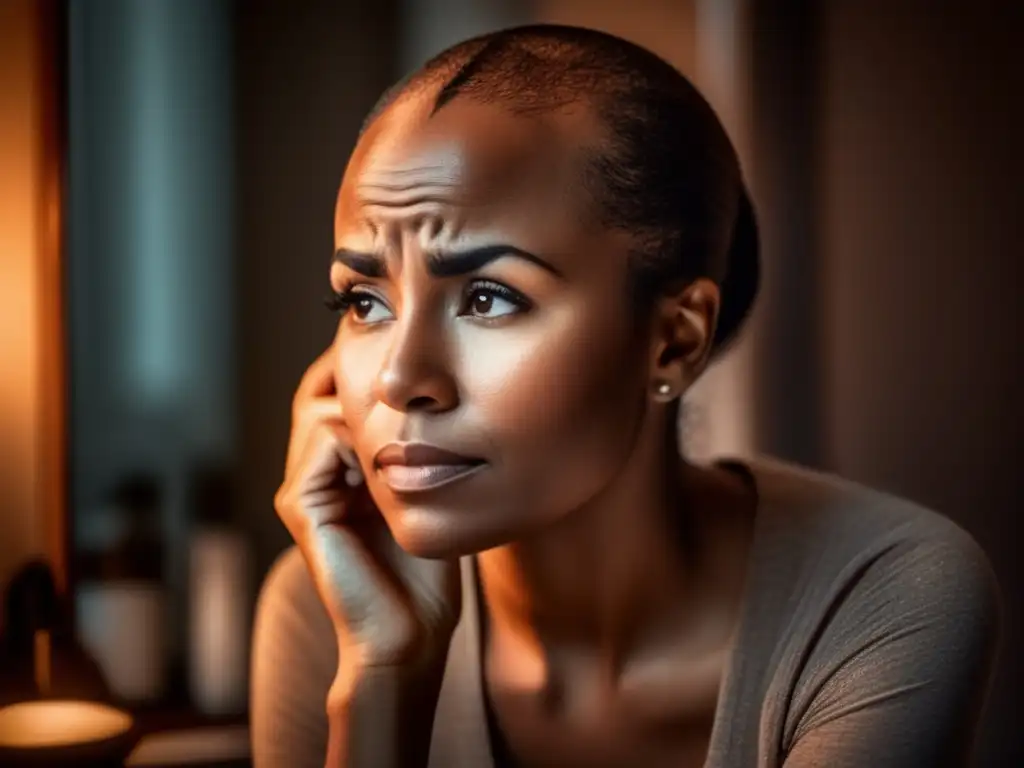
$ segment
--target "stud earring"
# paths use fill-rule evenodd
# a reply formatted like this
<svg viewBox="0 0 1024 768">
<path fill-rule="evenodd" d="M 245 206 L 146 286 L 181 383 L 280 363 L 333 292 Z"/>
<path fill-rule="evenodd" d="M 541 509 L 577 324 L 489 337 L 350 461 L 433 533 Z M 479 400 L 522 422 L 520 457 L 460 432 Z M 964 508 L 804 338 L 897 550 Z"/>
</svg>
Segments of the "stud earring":
<svg viewBox="0 0 1024 768">
<path fill-rule="evenodd" d="M 668 396 L 672 390 L 671 385 L 667 382 L 661 382 L 657 388 L 657 393 L 662 396 Z"/>
<path fill-rule="evenodd" d="M 350 468 L 345 470 L 344 477 L 346 484 L 350 487 L 356 487 L 363 482 L 363 477 L 361 471 L 355 468 Z"/>
</svg>

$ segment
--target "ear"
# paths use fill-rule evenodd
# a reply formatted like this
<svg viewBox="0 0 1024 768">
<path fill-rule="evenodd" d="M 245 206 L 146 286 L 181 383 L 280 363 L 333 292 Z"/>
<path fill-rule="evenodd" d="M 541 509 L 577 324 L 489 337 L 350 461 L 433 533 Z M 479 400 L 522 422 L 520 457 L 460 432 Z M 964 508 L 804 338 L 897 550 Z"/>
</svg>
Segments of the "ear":
<svg viewBox="0 0 1024 768">
<path fill-rule="evenodd" d="M 652 398 L 659 402 L 668 403 L 680 397 L 702 373 L 709 359 L 719 312 L 720 296 L 718 286 L 709 279 L 699 278 L 674 293 L 661 297 L 656 304 L 651 348 L 650 389 Z"/>
</svg>

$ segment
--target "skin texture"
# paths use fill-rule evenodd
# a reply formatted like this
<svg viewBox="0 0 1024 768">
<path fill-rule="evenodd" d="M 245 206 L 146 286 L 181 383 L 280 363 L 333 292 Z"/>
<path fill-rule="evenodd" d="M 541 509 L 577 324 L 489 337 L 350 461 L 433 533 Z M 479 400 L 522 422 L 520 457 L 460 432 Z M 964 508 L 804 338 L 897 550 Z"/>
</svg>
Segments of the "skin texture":
<svg viewBox="0 0 1024 768">
<path fill-rule="evenodd" d="M 628 235 L 595 229 L 572 203 L 573 165 L 557 130 L 466 101 L 455 101 L 430 120 L 426 117 L 429 98 L 398 103 L 365 137 L 347 172 L 336 211 L 337 248 L 378 255 L 388 268 L 387 277 L 371 279 L 338 262 L 330 275 L 336 291 L 354 283 L 372 307 L 364 320 L 350 312 L 339 326 L 337 339 L 339 396 L 354 447 L 374 498 L 403 548 L 418 555 L 440 557 L 478 552 L 541 530 L 599 495 L 627 461 L 645 429 L 660 446 L 666 408 L 649 396 L 655 381 L 668 383 L 677 395 L 697 373 L 714 320 L 717 292 L 705 281 L 664 307 L 657 339 L 628 322 L 626 282 Z M 484 471 L 439 493 L 402 499 L 388 489 L 371 466 L 375 452 L 391 441 L 427 442 L 488 462 Z M 498 259 L 475 273 L 441 280 L 428 274 L 427 255 L 505 244 L 543 258 L 551 271 L 514 256 Z M 482 279 L 498 282 L 524 295 L 532 306 L 526 311 L 499 297 L 486 312 L 465 305 Z M 538 141 L 551 141 L 552 152 L 537 151 Z"/>
<path fill-rule="evenodd" d="M 345 304 L 332 348 L 312 367 L 297 395 L 288 465 L 276 506 L 302 550 L 339 635 L 341 664 L 331 697 L 329 765 L 423 765 L 446 643 L 459 611 L 456 557 L 477 553 L 487 617 L 486 677 L 499 745 L 520 764 L 611 765 L 645 753 L 651 763 L 700 764 L 712 723 L 722 650 L 730 639 L 740 595 L 754 500 L 742 481 L 725 470 L 687 466 L 675 446 L 675 402 L 702 372 L 710 353 L 719 303 L 717 285 L 703 278 L 653 302 L 647 315 L 635 317 L 627 289 L 630 234 L 599 227 L 579 200 L 579 145 L 601 139 L 601 126 L 583 105 L 541 118 L 517 116 L 459 97 L 432 115 L 433 94 L 421 92 L 394 102 L 365 132 L 350 161 L 338 195 L 331 283 Z M 427 443 L 477 460 L 482 466 L 461 479 L 427 492 L 396 492 L 375 460 L 382 448 L 393 443 Z M 483 248 L 495 257 L 460 275 L 438 266 L 457 253 Z M 354 490 L 337 481 L 347 464 L 358 465 L 367 485 Z"/>
</svg>

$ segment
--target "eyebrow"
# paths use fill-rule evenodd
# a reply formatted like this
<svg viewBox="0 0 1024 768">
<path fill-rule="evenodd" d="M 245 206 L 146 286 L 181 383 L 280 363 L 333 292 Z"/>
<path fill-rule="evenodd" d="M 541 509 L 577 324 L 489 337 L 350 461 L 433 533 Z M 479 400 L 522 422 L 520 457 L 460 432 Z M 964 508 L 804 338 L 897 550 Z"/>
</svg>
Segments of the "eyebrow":
<svg viewBox="0 0 1024 768">
<path fill-rule="evenodd" d="M 502 244 L 494 244 L 463 250 L 429 254 L 427 258 L 427 269 L 432 276 L 440 278 L 452 277 L 473 272 L 498 259 L 510 256 L 528 261 L 542 268 L 557 277 L 564 278 L 563 273 L 553 265 L 538 256 L 513 246 Z M 387 273 L 386 263 L 380 255 L 369 253 L 362 253 L 343 248 L 335 251 L 333 260 L 343 264 L 354 271 L 368 277 L 378 278 L 385 277 Z"/>
</svg>

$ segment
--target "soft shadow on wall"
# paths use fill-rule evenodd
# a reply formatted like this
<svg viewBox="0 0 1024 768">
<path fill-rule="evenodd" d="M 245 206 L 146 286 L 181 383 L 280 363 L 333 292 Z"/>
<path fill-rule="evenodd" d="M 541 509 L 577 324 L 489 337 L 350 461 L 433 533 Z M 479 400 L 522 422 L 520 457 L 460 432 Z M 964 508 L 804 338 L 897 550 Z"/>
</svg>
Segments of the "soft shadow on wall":
<svg viewBox="0 0 1024 768">
<path fill-rule="evenodd" d="M 757 333 L 758 448 L 837 471 L 850 478 L 911 498 L 952 518 L 975 537 L 988 554 L 1002 586 L 1005 604 L 1004 642 L 980 745 L 978 765 L 1020 765 L 1024 750 L 1017 714 L 1024 680 L 1024 574 L 1021 570 L 1015 516 L 1024 503 L 1017 458 L 1024 436 L 1021 402 L 1021 278 L 1019 207 L 1024 166 L 1024 120 L 1018 96 L 1024 89 L 1024 71 L 1017 60 L 1024 10 L 1013 2 L 798 3 L 764 0 L 756 4 L 754 106 L 756 175 L 766 253 L 765 291 Z"/>
</svg>

